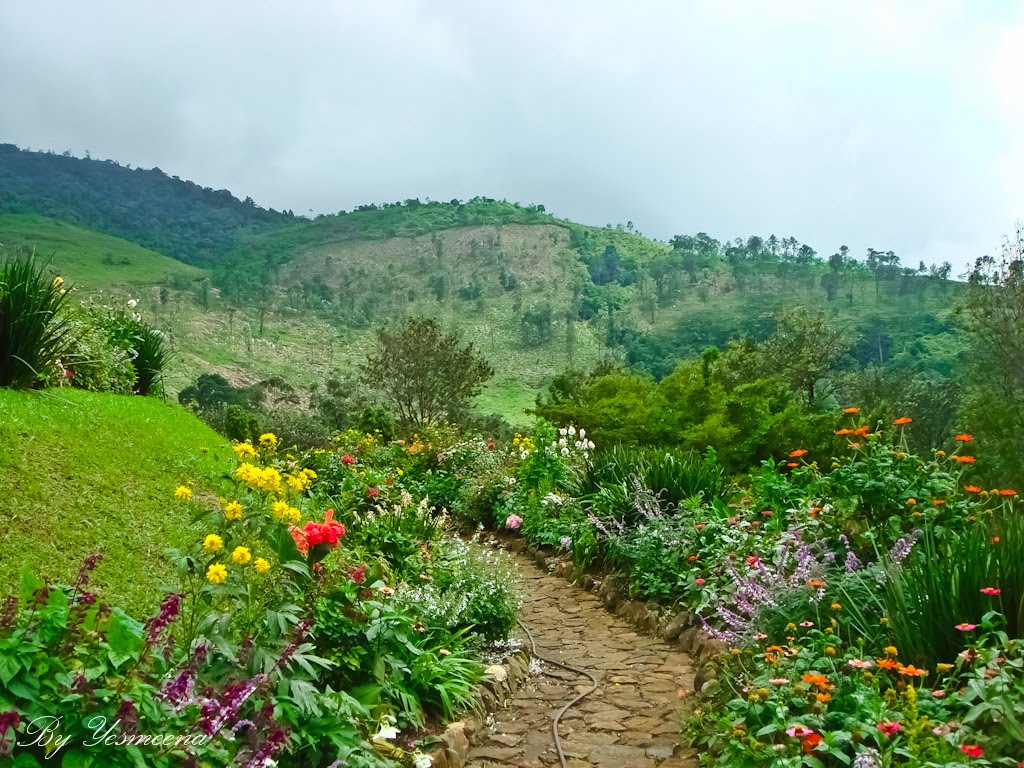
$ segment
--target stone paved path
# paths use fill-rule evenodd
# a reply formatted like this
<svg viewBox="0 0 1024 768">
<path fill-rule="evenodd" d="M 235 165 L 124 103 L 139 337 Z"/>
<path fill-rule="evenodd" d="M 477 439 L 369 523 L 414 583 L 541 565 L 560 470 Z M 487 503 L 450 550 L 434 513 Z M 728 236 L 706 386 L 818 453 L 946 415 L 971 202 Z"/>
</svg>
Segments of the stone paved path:
<svg viewBox="0 0 1024 768">
<path fill-rule="evenodd" d="M 632 626 L 607 612 L 596 597 L 540 569 L 522 554 L 515 557 L 522 574 L 524 601 L 522 618 L 533 634 L 539 654 L 591 672 L 598 680 L 598 689 L 567 712 L 560 722 L 560 735 L 569 768 L 596 766 L 611 768 L 688 768 L 697 765 L 692 752 L 681 745 L 679 688 L 692 692 L 694 671 L 691 658 L 659 639 L 638 633 Z M 526 682 L 507 708 L 494 713 L 494 725 L 481 731 L 477 746 L 470 751 L 467 766 L 478 768 L 493 766 L 536 768 L 559 765 L 551 728 L 552 718 L 565 703 L 590 687 L 590 680 L 552 665 L 542 665 L 543 671 Z"/>
</svg>

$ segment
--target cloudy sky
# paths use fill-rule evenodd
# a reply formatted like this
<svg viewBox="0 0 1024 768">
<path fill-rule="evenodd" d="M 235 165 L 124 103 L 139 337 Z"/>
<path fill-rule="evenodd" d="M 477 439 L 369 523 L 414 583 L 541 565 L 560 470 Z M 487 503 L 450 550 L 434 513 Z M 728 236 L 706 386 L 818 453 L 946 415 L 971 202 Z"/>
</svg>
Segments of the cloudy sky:
<svg viewBox="0 0 1024 768">
<path fill-rule="evenodd" d="M 845 243 L 860 257 L 868 246 L 898 252 L 906 264 L 951 260 L 958 268 L 984 253 L 993 253 L 1024 211 L 1024 4 L 999 0 L 772 0 L 615 0 L 380 0 L 319 0 L 165 3 L 40 1 L 1 4 L 0 142 L 84 154 L 163 171 L 297 214 L 337 212 L 368 201 L 488 196 L 544 205 L 555 214 L 596 225 L 632 221 L 643 233 L 660 238 L 703 230 L 721 239 L 756 234 L 794 235 L 826 255 Z"/>
</svg>

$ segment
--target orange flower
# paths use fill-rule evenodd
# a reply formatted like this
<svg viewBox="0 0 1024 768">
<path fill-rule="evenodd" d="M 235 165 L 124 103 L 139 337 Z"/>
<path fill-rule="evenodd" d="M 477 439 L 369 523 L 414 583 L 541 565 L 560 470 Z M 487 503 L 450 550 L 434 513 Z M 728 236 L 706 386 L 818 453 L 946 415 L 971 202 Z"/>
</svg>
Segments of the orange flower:
<svg viewBox="0 0 1024 768">
<path fill-rule="evenodd" d="M 893 424 L 897 426 L 901 426 L 912 422 L 912 419 L 908 417 L 901 417 L 894 420 Z"/>
<path fill-rule="evenodd" d="M 913 665 L 903 665 L 901 664 L 897 666 L 897 670 L 900 675 L 915 677 L 921 677 L 927 675 L 928 671 L 924 669 L 917 668 Z"/>
<path fill-rule="evenodd" d="M 788 454 L 792 458 L 796 458 L 800 457 L 804 455 L 808 452 L 806 449 L 799 448 L 792 451 Z"/>
<path fill-rule="evenodd" d="M 869 433 L 869 428 L 865 425 L 854 430 L 853 434 L 862 437 L 867 437 Z"/>
<path fill-rule="evenodd" d="M 786 466 L 790 468 L 794 468 L 799 466 L 799 463 L 795 462 L 787 462 Z"/>
<path fill-rule="evenodd" d="M 808 586 L 814 588 L 823 588 L 827 585 L 825 581 L 816 580 L 812 580 L 807 582 Z"/>
<path fill-rule="evenodd" d="M 804 674 L 802 677 L 803 682 L 813 685 L 824 691 L 834 690 L 835 686 L 829 683 L 828 678 L 824 675 L 816 673 Z"/>
<path fill-rule="evenodd" d="M 939 506 L 947 504 L 946 503 L 946 501 L 941 499 L 937 499 L 932 501 L 933 505 Z"/>
<path fill-rule="evenodd" d="M 976 462 L 974 456 L 964 456 L 954 455 L 949 458 L 960 463 L 968 464 Z"/>
<path fill-rule="evenodd" d="M 884 658 L 886 659 L 876 659 L 876 664 L 879 668 L 883 669 L 890 670 L 896 669 L 899 665 L 899 663 L 892 659 Z"/>
<path fill-rule="evenodd" d="M 844 428 L 836 431 L 835 434 L 841 436 L 853 434 L 853 429 Z"/>
<path fill-rule="evenodd" d="M 1003 489 L 999 491 L 1000 495 L 1007 496 L 1015 496 L 1017 492 L 1012 489 Z"/>
<path fill-rule="evenodd" d="M 816 697 L 817 701 L 823 703 L 829 702 L 832 696 L 828 693 L 818 693 Z"/>
<path fill-rule="evenodd" d="M 964 490 L 971 493 L 980 493 L 982 489 L 978 486 L 974 485 L 965 485 Z"/>
<path fill-rule="evenodd" d="M 999 536 L 993 536 L 991 539 L 991 543 L 996 544 L 1000 543 L 1001 540 Z"/>
<path fill-rule="evenodd" d="M 954 440 L 962 442 L 967 442 L 973 440 L 973 436 L 967 433 L 963 433 L 955 436 Z"/>
<path fill-rule="evenodd" d="M 854 414 L 859 413 L 861 409 L 858 407 L 847 407 L 849 408 L 844 408 L 842 412 L 845 414 Z"/>
</svg>

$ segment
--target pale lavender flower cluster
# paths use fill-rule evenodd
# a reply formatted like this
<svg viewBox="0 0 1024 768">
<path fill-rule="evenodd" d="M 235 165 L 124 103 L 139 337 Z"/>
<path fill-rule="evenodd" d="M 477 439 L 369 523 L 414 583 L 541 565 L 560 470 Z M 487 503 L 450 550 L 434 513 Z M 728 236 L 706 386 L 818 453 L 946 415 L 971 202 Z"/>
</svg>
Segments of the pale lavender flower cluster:
<svg viewBox="0 0 1024 768">
<path fill-rule="evenodd" d="M 916 529 L 909 534 L 899 539 L 892 547 L 889 554 L 894 563 L 900 564 L 909 556 L 915 545 L 917 540 L 924 532 L 920 529 Z"/>
</svg>

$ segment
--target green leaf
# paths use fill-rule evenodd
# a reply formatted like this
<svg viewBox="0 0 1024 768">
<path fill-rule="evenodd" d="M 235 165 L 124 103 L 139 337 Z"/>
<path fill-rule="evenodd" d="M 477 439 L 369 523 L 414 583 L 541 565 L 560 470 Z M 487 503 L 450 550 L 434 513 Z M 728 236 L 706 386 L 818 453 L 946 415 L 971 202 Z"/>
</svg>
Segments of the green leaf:
<svg viewBox="0 0 1024 768">
<path fill-rule="evenodd" d="M 0 682 L 6 687 L 22 667 L 21 662 L 16 658 L 4 655 L 0 657 Z"/>
<path fill-rule="evenodd" d="M 45 587 L 45 582 L 38 577 L 27 564 L 21 568 L 19 573 L 20 579 L 20 597 L 23 602 L 28 602 L 37 591 Z"/>
<path fill-rule="evenodd" d="M 91 765 L 91 761 L 86 753 L 78 749 L 72 749 L 63 755 L 62 768 L 87 768 Z"/>
<path fill-rule="evenodd" d="M 144 626 L 119 608 L 115 608 L 108 625 L 107 636 L 111 661 L 117 666 L 134 657 L 141 651 L 144 632 Z"/>
<path fill-rule="evenodd" d="M 33 755 L 23 752 L 16 757 L 15 757 L 12 763 L 12 768 L 40 768 L 40 764 Z"/>
</svg>

